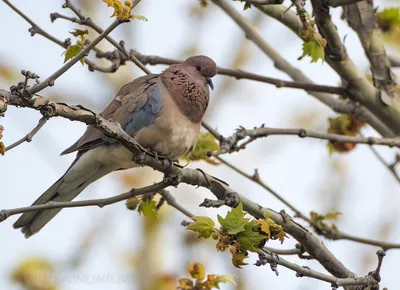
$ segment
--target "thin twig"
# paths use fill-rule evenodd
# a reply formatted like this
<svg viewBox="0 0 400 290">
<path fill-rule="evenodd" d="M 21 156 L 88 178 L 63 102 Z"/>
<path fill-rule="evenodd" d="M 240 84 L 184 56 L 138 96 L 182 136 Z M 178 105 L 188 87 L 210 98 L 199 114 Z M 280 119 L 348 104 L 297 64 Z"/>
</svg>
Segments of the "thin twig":
<svg viewBox="0 0 400 290">
<path fill-rule="evenodd" d="M 215 4 L 221 8 L 225 13 L 229 15 L 245 33 L 247 38 L 255 43 L 274 63 L 275 67 L 289 75 L 293 80 L 302 82 L 303 83 L 312 83 L 312 81 L 301 71 L 293 66 L 285 59 L 267 42 L 265 40 L 253 25 L 226 0 L 210 0 Z M 390 129 L 396 122 L 400 123 L 399 119 L 389 123 L 384 123 L 370 112 L 364 108 L 341 100 L 336 99 L 329 95 L 321 93 L 310 92 L 310 94 L 323 103 L 337 112 L 355 115 L 359 117 L 362 120 L 367 122 L 377 130 L 381 134 L 386 137 L 391 137 L 395 136 L 394 132 Z M 394 117 L 394 114 L 390 113 L 390 117 Z M 388 121 L 387 119 L 383 118 L 382 120 Z M 270 8 L 274 6 L 266 6 Z M 301 27 L 297 27 L 298 31 Z M 297 16 L 294 18 L 298 19 Z"/>
<path fill-rule="evenodd" d="M 357 136 L 350 136 L 337 134 L 321 133 L 303 129 L 298 129 L 270 128 L 263 125 L 261 127 L 250 129 L 240 128 L 231 136 L 227 138 L 222 142 L 220 151 L 212 154 L 214 155 L 218 155 L 240 150 L 245 148 L 246 145 L 259 138 L 262 138 L 274 135 L 294 135 L 303 138 L 310 138 L 326 140 L 337 143 L 351 143 L 358 144 L 379 145 L 393 147 L 400 147 L 400 137 L 388 138 L 381 138 Z M 247 137 L 251 138 L 242 144 L 238 142 Z"/>
<path fill-rule="evenodd" d="M 29 212 L 41 210 L 46 210 L 60 208 L 82 207 L 91 206 L 95 206 L 102 207 L 122 201 L 127 199 L 133 197 L 151 192 L 155 192 L 160 190 L 170 185 L 162 181 L 153 185 L 137 189 L 133 189 L 128 192 L 115 196 L 107 198 L 95 199 L 91 200 L 79 201 L 63 202 L 59 202 L 51 201 L 45 204 L 35 205 L 31 205 L 31 206 L 12 209 L 5 209 L 0 211 L 0 222 L 4 221 L 4 220 L 13 215 Z"/>
<path fill-rule="evenodd" d="M 283 198 L 280 194 L 275 191 L 264 182 L 261 180 L 257 169 L 254 174 L 250 175 L 219 156 L 214 157 L 235 171 L 246 178 L 254 182 L 262 187 L 269 192 L 289 208 L 295 213 L 295 216 L 300 218 L 307 222 L 312 226 L 317 229 L 317 232 L 322 235 L 329 239 L 334 240 L 347 240 L 373 246 L 381 247 L 383 250 L 396 249 L 400 249 L 400 244 L 393 243 L 387 242 L 364 238 L 353 236 L 338 230 L 334 230 L 327 227 L 323 229 L 319 228 L 314 222 L 299 210 L 289 202 Z"/>
<path fill-rule="evenodd" d="M 184 207 L 177 203 L 175 198 L 170 194 L 168 190 L 164 189 L 162 189 L 158 191 L 166 201 L 168 205 L 172 206 L 173 207 L 185 215 L 190 218 L 193 218 L 194 216 L 193 214 L 184 208 Z"/>
<path fill-rule="evenodd" d="M 289 208 L 295 213 L 295 216 L 300 218 L 304 220 L 309 223 L 312 223 L 312 221 L 292 204 L 281 196 L 281 195 L 274 190 L 264 182 L 260 179 L 258 170 L 255 170 L 255 173 L 252 175 L 246 173 L 242 170 L 232 164 L 219 156 L 216 156 L 215 158 L 235 171 L 241 175 L 254 182 L 262 187 L 269 192 Z"/>
<path fill-rule="evenodd" d="M 263 265 L 267 263 L 283 266 L 296 272 L 296 277 L 309 277 L 313 278 L 330 283 L 331 283 L 332 287 L 353 286 L 371 286 L 378 285 L 378 281 L 376 281 L 372 275 L 368 275 L 365 277 L 339 278 L 331 276 L 315 271 L 308 267 L 304 266 L 300 266 L 289 261 L 273 253 L 268 252 L 268 251 L 264 249 L 260 251 L 260 257 L 259 264 Z"/>
<path fill-rule="evenodd" d="M 83 49 L 73 58 L 66 63 L 58 70 L 50 76 L 44 81 L 39 84 L 35 85 L 29 89 L 29 93 L 32 94 L 36 93 L 42 90 L 48 86 L 53 86 L 56 79 L 66 72 L 68 70 L 82 58 L 86 56 L 92 48 L 93 48 L 102 40 L 112 31 L 123 22 L 117 19 L 105 30 L 87 46 Z"/>
<path fill-rule="evenodd" d="M 61 41 L 57 39 L 42 29 L 34 22 L 23 13 L 11 3 L 7 0 L 3 0 L 4 4 L 5 3 L 13 10 L 31 25 L 33 26 L 30 30 L 32 36 L 36 33 L 37 33 L 54 42 L 65 48 L 68 47 L 67 41 Z"/>
<path fill-rule="evenodd" d="M 31 142 L 33 137 L 38 133 L 40 129 L 44 126 L 48 119 L 47 117 L 43 116 L 39 121 L 38 125 L 34 128 L 33 128 L 31 132 L 29 132 L 26 136 L 14 143 L 6 147 L 5 150 L 6 152 L 16 147 L 25 142 Z"/>
<path fill-rule="evenodd" d="M 397 173 L 395 168 L 396 167 L 391 164 L 387 163 L 375 148 L 372 145 L 368 147 L 371 151 L 377 158 L 391 173 L 396 180 L 400 183 L 400 177 Z"/>
<path fill-rule="evenodd" d="M 101 34 L 105 31 L 99 26 L 93 22 L 91 18 L 87 18 L 70 0 L 66 0 L 66 7 L 70 8 L 80 19 L 85 21 L 82 24 L 92 28 L 93 29 L 100 34 Z M 125 49 L 121 43 L 117 43 L 114 39 L 108 36 L 104 38 L 108 41 L 115 47 L 124 54 L 125 58 L 126 57 L 135 64 L 144 72 L 147 74 L 151 73 L 134 55 L 130 54 Z M 134 6 L 133 4 L 132 8 L 135 6 L 139 3 L 139 1 L 135 1 Z"/>
</svg>

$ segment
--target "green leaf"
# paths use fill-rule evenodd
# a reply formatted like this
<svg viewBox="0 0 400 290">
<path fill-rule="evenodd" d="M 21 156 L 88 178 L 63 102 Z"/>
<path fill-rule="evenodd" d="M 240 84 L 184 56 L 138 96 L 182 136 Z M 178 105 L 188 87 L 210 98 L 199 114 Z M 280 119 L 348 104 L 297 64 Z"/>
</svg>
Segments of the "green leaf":
<svg viewBox="0 0 400 290">
<path fill-rule="evenodd" d="M 206 8 L 208 4 L 207 0 L 198 0 L 200 1 L 200 5 L 205 8 L 205 6 Z"/>
<path fill-rule="evenodd" d="M 227 233 L 232 235 L 245 231 L 245 226 L 249 219 L 243 217 L 247 213 L 243 212 L 243 208 L 242 203 L 238 203 L 240 204 L 235 208 L 228 212 L 225 218 L 222 218 L 219 214 L 218 216 L 218 220 L 222 227 Z"/>
<path fill-rule="evenodd" d="M 126 205 L 127 209 L 132 210 L 136 210 L 141 201 L 137 198 L 135 197 L 133 197 L 126 200 Z"/>
<path fill-rule="evenodd" d="M 141 213 L 145 216 L 153 219 L 157 217 L 157 213 L 156 202 L 153 200 L 149 201 L 151 202 L 143 201 L 141 202 L 138 209 L 138 212 Z"/>
<path fill-rule="evenodd" d="M 141 15 L 133 15 L 132 19 L 137 19 L 143 21 L 148 22 L 148 19 L 145 17 Z"/>
<path fill-rule="evenodd" d="M 205 277 L 205 267 L 203 264 L 193 261 L 192 263 L 188 265 L 188 269 L 187 267 L 189 273 L 193 279 L 196 279 L 200 281 L 203 281 Z"/>
<path fill-rule="evenodd" d="M 244 8 L 243 9 L 244 11 L 251 8 L 251 4 L 247 2 L 244 4 Z"/>
<path fill-rule="evenodd" d="M 242 269 L 242 266 L 248 265 L 248 263 L 246 263 L 245 264 L 244 259 L 247 258 L 244 253 L 240 252 L 236 253 L 232 253 L 232 264 L 237 268 Z"/>
<path fill-rule="evenodd" d="M 218 289 L 220 289 L 219 286 L 220 283 L 230 283 L 234 285 L 237 285 L 235 281 L 232 279 L 236 277 L 235 275 L 225 274 L 226 275 L 221 275 L 216 277 L 214 280 L 214 284 L 213 286 Z"/>
<path fill-rule="evenodd" d="M 400 25 L 400 9 L 398 8 L 386 8 L 381 12 L 377 13 L 377 18 L 383 20 L 387 22 L 391 25 Z"/>
<path fill-rule="evenodd" d="M 238 233 L 236 239 L 240 244 L 241 249 L 245 251 L 248 250 L 248 251 L 257 252 L 257 248 L 259 247 L 260 242 L 268 238 L 267 236 L 263 235 L 262 235 L 257 231 L 253 231 L 254 228 L 258 226 L 255 221 L 251 221 L 251 222 L 246 224 L 245 227 L 245 231 Z"/>
<path fill-rule="evenodd" d="M 198 233 L 196 238 L 208 238 L 212 235 L 215 230 L 214 228 L 215 224 L 213 220 L 211 218 L 202 216 L 197 216 L 192 218 L 196 221 L 190 224 L 190 225 L 185 229 L 193 231 Z"/>
<path fill-rule="evenodd" d="M 331 157 L 336 151 L 336 150 L 333 144 L 329 141 L 327 141 L 328 152 Z"/>
<path fill-rule="evenodd" d="M 194 161 L 203 160 L 211 164 L 215 165 L 219 165 L 219 163 L 207 156 L 208 151 L 209 152 L 217 151 L 220 149 L 219 144 L 216 139 L 213 135 L 209 133 L 205 133 L 201 132 L 199 136 L 194 150 L 182 158 L 188 161 Z"/>
<path fill-rule="evenodd" d="M 322 39 L 316 39 L 306 42 L 304 42 L 302 47 L 303 53 L 298 59 L 300 60 L 306 56 L 312 57 L 311 58 L 311 63 L 316 62 L 320 59 L 323 61 L 325 56 L 324 53 L 324 46 L 325 46 L 321 40 Z"/>
<path fill-rule="evenodd" d="M 78 55 L 82 48 L 80 45 L 75 44 L 68 47 L 66 51 L 64 52 L 65 54 L 64 63 L 71 59 L 77 55 Z M 83 56 L 80 60 L 81 63 L 84 64 L 84 59 Z"/>
<path fill-rule="evenodd" d="M 70 32 L 69 33 L 73 35 L 75 37 L 87 35 L 89 33 L 87 29 L 85 30 L 75 29 L 74 31 Z"/>
<path fill-rule="evenodd" d="M 185 290 L 190 290 L 194 288 L 194 284 L 192 280 L 187 278 L 182 278 L 178 280 L 179 285 L 178 289 Z"/>
<path fill-rule="evenodd" d="M 340 212 L 329 212 L 331 213 L 326 213 L 328 214 L 324 215 L 324 219 L 327 220 L 337 220 L 340 215 L 342 215 L 342 213 Z"/>
</svg>

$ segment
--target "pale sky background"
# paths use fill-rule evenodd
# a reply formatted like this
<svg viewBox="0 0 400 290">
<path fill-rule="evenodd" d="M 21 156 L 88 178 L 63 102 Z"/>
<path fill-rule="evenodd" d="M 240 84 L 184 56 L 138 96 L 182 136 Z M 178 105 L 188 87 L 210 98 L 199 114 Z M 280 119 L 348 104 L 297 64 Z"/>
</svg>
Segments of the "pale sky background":
<svg viewBox="0 0 400 290">
<path fill-rule="evenodd" d="M 261 178 L 274 189 L 304 212 L 317 211 L 323 213 L 333 210 L 342 212 L 343 216 L 337 223 L 341 230 L 359 236 L 400 242 L 400 186 L 385 167 L 377 160 L 368 147 L 360 145 L 349 154 L 329 156 L 325 141 L 278 136 L 256 141 L 244 151 L 226 156 L 228 160 L 250 174 L 258 167 Z M 121 290 L 138 288 L 134 286 L 136 278 L 126 264 L 127 253 L 138 252 L 143 245 L 142 232 L 143 217 L 126 209 L 123 202 L 104 208 L 77 208 L 64 210 L 38 234 L 27 240 L 11 225 L 18 217 L 12 217 L 0 224 L 0 289 L 18 290 L 22 288 L 9 280 L 10 273 L 25 257 L 41 257 L 61 266 L 56 269 L 64 290 L 109 289 Z M 138 7 L 136 13 L 146 16 L 150 22 L 133 21 L 111 33 L 116 40 L 125 39 L 127 48 L 133 48 L 142 53 L 180 59 L 193 45 L 197 45 L 197 53 L 211 56 L 219 66 L 229 67 L 245 33 L 221 10 L 211 5 L 204 11 L 206 20 L 202 25 L 189 11 L 199 1 L 191 0 L 160 1 L 144 0 Z M 217 76 L 207 121 L 227 137 L 240 125 L 249 128 L 263 124 L 273 127 L 295 127 L 302 126 L 319 131 L 326 131 L 328 124 L 327 118 L 335 114 L 301 90 L 278 89 L 271 85 L 244 80 L 236 81 L 233 86 L 224 91 L 226 76 Z M 60 157 L 59 153 L 81 136 L 85 129 L 84 124 L 56 117 L 49 121 L 30 143 L 25 143 L 0 157 L 0 209 L 28 206 L 64 173 L 74 158 L 73 154 Z M 34 71 L 44 79 L 63 65 L 63 49 L 38 35 L 32 38 L 27 30 L 31 26 L 0 1 L 0 65 L 5 63 L 17 71 L 22 69 Z M 170 209 L 162 225 L 162 237 L 153 245 L 160 262 L 150 266 L 185 277 L 185 262 L 194 260 L 204 263 L 209 274 L 239 273 L 230 263 L 230 253 L 216 253 L 212 242 L 191 249 L 183 249 L 184 228 L 179 224 L 186 217 Z M 99 112 L 117 92 L 109 86 L 100 72 L 92 73 L 78 64 L 56 81 L 55 86 L 39 93 L 46 97 L 55 97 L 70 104 L 81 104 Z M 275 20 L 263 17 L 257 26 L 265 40 L 271 44 L 292 64 L 301 69 L 317 84 L 337 85 L 340 79 L 327 64 L 310 64 L 308 59 L 296 60 L 301 54 L 301 40 Z M 292 271 L 279 267 L 280 276 L 276 277 L 269 267 L 256 267 L 251 265 L 257 258 L 252 253 L 248 266 L 239 272 L 245 276 L 246 288 L 293 289 L 329 289 L 329 284 L 306 278 L 296 278 Z M 64 1 L 37 0 L 33 1 L 14 0 L 13 3 L 45 30 L 61 39 L 71 36 L 67 33 L 78 26 L 62 20 L 51 23 L 48 14 L 55 12 L 73 15 L 60 7 Z M 201 163 L 192 163 L 191 168 L 201 167 L 209 173 L 229 182 L 232 188 L 266 207 L 292 212 L 267 192 L 224 166 L 215 167 Z M 329 249 L 351 270 L 361 276 L 376 268 L 376 248 L 351 242 L 323 240 Z M 41 114 L 32 110 L 10 107 L 0 122 L 5 128 L 3 141 L 7 146 L 25 135 L 37 124 Z M 215 218 L 227 209 L 205 209 L 197 207 L 204 198 L 213 196 L 206 190 L 182 185 L 170 190 L 180 203 L 197 215 L 205 215 Z M 289 79 L 285 74 L 276 70 L 271 61 L 254 44 L 247 42 L 247 65 L 238 68 L 277 78 Z M 367 63 L 357 36 L 340 18 L 341 9 L 332 9 L 333 17 L 342 38 L 347 35 L 345 43 L 351 58 L 361 70 L 367 72 Z M 129 188 L 121 182 L 121 173 L 114 173 L 93 184 L 79 196 L 80 200 L 116 195 Z M 398 273 L 399 250 L 390 250 L 383 262 L 381 286 L 394 289 L 400 281 Z M 95 239 L 78 267 L 70 270 L 67 263 L 80 247 L 83 237 L 92 231 Z M 103 4 L 95 14 L 95 19 L 104 28 L 110 24 L 112 11 Z M 139 178 L 147 176 L 141 186 L 160 180 L 161 176 L 151 170 L 134 172 Z M 130 63 L 124 70 L 116 73 L 114 78 L 121 78 L 121 84 L 130 80 L 124 72 L 133 71 L 135 77 L 142 74 Z M 324 271 L 315 261 L 305 261 L 289 256 L 291 261 Z M 396 151 L 384 148 L 377 148 L 386 160 L 391 161 Z M 291 248 L 295 243 L 292 237 L 283 246 L 272 241 L 270 246 Z M 257 12 L 254 8 L 241 13 L 251 20 Z M 106 275 L 113 278 L 107 283 L 91 278 Z M 7 89 L 12 83 L 0 80 L 1 87 Z M 164 66 L 148 67 L 154 72 L 160 72 Z M 376 134 L 367 128 L 362 131 L 367 135 Z M 99 0 L 86 0 L 87 7 Z M 236 2 L 234 6 L 241 11 L 242 4 Z M 86 277 L 80 282 L 77 277 Z M 388 229 L 384 234 L 383 225 Z"/>
</svg>

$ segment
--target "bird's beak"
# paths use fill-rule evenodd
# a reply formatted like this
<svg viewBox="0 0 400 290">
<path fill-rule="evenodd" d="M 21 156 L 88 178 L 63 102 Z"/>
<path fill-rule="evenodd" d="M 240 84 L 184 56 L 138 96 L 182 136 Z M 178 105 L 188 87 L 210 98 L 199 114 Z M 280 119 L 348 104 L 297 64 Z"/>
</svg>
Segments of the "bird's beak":
<svg viewBox="0 0 400 290">
<path fill-rule="evenodd" d="M 206 81 L 208 85 L 209 85 L 212 90 L 214 89 L 214 86 L 212 81 L 211 78 L 206 78 Z"/>
</svg>

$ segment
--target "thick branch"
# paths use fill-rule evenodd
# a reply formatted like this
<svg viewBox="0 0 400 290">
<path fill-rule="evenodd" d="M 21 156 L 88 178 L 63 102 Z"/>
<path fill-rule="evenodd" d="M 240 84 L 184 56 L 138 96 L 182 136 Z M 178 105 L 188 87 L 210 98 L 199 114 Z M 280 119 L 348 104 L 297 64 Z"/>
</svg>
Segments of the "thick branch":
<svg viewBox="0 0 400 290">
<path fill-rule="evenodd" d="M 176 185 L 180 182 L 207 188 L 219 199 L 223 200 L 229 195 L 234 195 L 243 203 L 245 210 L 257 218 L 263 218 L 265 213 L 277 223 L 282 225 L 285 231 L 301 243 L 310 254 L 316 259 L 330 272 L 335 276 L 345 278 L 355 275 L 349 270 L 338 260 L 329 251 L 324 244 L 305 228 L 293 221 L 292 218 L 283 212 L 279 213 L 269 209 L 264 208 L 250 200 L 240 195 L 219 180 L 202 171 L 188 168 L 183 169 L 176 166 L 171 167 L 167 164 L 150 156 L 141 146 L 118 125 L 110 122 L 98 115 L 81 107 L 74 107 L 59 103 L 54 103 L 44 99 L 36 94 L 28 103 L 20 98 L 4 90 L 0 90 L 0 97 L 4 97 L 8 99 L 8 104 L 16 106 L 26 106 L 38 110 L 46 114 L 47 117 L 60 116 L 73 120 L 80 121 L 95 127 L 107 135 L 118 140 L 125 147 L 132 151 L 134 159 L 136 163 L 149 166 L 157 170 L 171 175 L 176 177 Z M 228 205 L 233 207 L 238 205 L 236 203 Z"/>
<path fill-rule="evenodd" d="M 337 31 L 336 27 L 331 20 L 329 12 L 329 8 L 324 1 L 318 0 L 311 0 L 315 17 L 315 21 L 318 27 L 320 34 L 326 39 L 327 43 L 325 50 L 325 59 L 336 72 L 347 82 L 350 93 L 350 98 L 358 102 L 366 107 L 391 129 L 396 135 L 400 133 L 400 107 L 394 104 L 390 106 L 384 104 L 384 99 L 381 99 L 381 95 L 369 81 L 363 73 L 359 71 L 347 54 L 346 50 Z"/>
<path fill-rule="evenodd" d="M 225 0 L 211 0 L 217 5 L 223 9 L 244 31 L 246 33 L 246 37 L 252 41 L 267 55 L 273 60 L 276 68 L 285 72 L 293 79 L 305 83 L 311 83 L 313 82 L 309 79 L 299 70 L 290 65 L 278 52 L 267 43 L 253 26 L 238 12 Z M 392 123 L 386 125 L 365 109 L 353 104 L 350 104 L 341 100 L 337 100 L 326 94 L 321 94 L 311 93 L 314 97 L 334 110 L 338 112 L 349 114 L 354 114 L 361 119 L 367 122 L 385 137 L 390 137 L 394 135 L 392 131 L 388 128 Z M 276 7 L 268 5 L 263 7 Z M 299 26 L 297 32 L 301 29 Z M 400 124 L 400 117 L 398 121 Z M 296 18 L 298 22 L 297 15 Z"/>
<path fill-rule="evenodd" d="M 392 71 L 390 62 L 387 56 L 380 30 L 377 26 L 375 19 L 376 12 L 373 6 L 373 0 L 369 1 L 364 1 L 343 7 L 343 16 L 347 21 L 350 27 L 357 33 L 369 61 L 374 84 L 382 101 L 388 105 L 395 105 L 397 101 L 400 105 L 400 100 L 397 91 L 396 77 Z"/>
<path fill-rule="evenodd" d="M 363 1 L 365 0 L 332 0 L 328 2 L 330 4 L 328 5 L 335 8 L 337 7 L 349 5 L 359 2 Z"/>
</svg>

